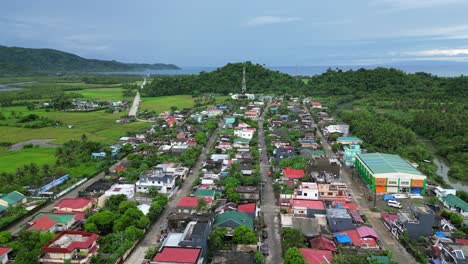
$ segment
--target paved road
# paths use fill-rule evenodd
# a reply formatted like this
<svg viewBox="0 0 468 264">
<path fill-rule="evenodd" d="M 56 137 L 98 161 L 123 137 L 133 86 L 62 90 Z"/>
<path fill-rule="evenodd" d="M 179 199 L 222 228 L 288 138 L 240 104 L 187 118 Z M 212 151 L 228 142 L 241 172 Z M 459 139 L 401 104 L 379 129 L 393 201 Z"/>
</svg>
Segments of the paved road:
<svg viewBox="0 0 468 264">
<path fill-rule="evenodd" d="M 131 116 L 136 116 L 138 109 L 140 101 L 140 94 L 138 91 L 137 94 L 136 94 L 131 108 L 128 115 Z"/>
<path fill-rule="evenodd" d="M 265 110 L 258 122 L 259 129 L 258 134 L 259 140 L 258 140 L 261 151 L 260 155 L 261 159 L 260 164 L 260 171 L 264 182 L 266 181 L 262 194 L 261 206 L 261 210 L 264 214 L 264 218 L 267 224 L 267 231 L 269 235 L 265 242 L 269 244 L 269 251 L 270 255 L 266 257 L 265 263 L 282 263 L 282 255 L 281 236 L 280 229 L 279 208 L 276 203 L 274 195 L 272 178 L 267 175 L 269 167 L 263 124 L 263 119 L 267 110 Z M 269 105 L 265 108 L 268 109 Z"/>
<path fill-rule="evenodd" d="M 106 173 L 102 172 L 97 175 L 91 179 L 87 181 L 61 197 L 54 200 L 40 210 L 42 212 L 50 212 L 54 210 L 54 206 L 56 205 L 58 201 L 64 198 L 74 198 L 78 197 L 79 192 L 84 190 L 89 186 L 95 182 L 99 180 L 104 178 L 105 174 Z M 31 216 L 30 216 L 16 222 L 16 224 L 8 228 L 7 231 L 9 231 L 14 235 L 15 235 L 21 231 L 23 227 L 31 218 Z M 117 162 L 113 165 L 112 165 L 110 170 L 112 170 L 118 167 L 122 162 L 126 160 L 126 158 Z"/>
<path fill-rule="evenodd" d="M 161 233 L 161 226 L 166 223 L 166 219 L 169 214 L 176 206 L 182 197 L 189 195 L 192 191 L 192 184 L 197 178 L 202 165 L 207 159 L 207 151 L 211 149 L 217 137 L 217 130 L 213 132 L 206 146 L 202 151 L 200 156 L 194 167 L 192 168 L 192 172 L 187 178 L 182 186 L 177 192 L 171 199 L 165 209 L 163 213 L 160 217 L 157 222 L 152 225 L 152 226 L 145 235 L 144 239 L 140 242 L 131 254 L 125 261 L 125 263 L 133 264 L 136 263 L 140 263 L 144 260 L 145 252 L 150 246 L 157 244 L 157 240 Z"/>
<path fill-rule="evenodd" d="M 380 213 L 376 213 L 369 210 L 369 202 L 363 194 L 369 192 L 363 189 L 368 188 L 362 185 L 361 181 L 352 180 L 352 170 L 346 169 L 342 169 L 340 174 L 341 180 L 347 184 L 349 193 L 351 194 L 353 202 L 357 204 L 360 213 L 365 215 L 379 236 L 379 242 L 383 248 L 392 251 L 393 257 L 398 263 L 413 264 L 418 263 L 389 232 L 380 219 Z M 321 132 L 318 130 L 317 135 L 322 138 L 322 143 L 328 157 L 333 158 L 337 158 L 330 145 L 324 138 Z"/>
</svg>

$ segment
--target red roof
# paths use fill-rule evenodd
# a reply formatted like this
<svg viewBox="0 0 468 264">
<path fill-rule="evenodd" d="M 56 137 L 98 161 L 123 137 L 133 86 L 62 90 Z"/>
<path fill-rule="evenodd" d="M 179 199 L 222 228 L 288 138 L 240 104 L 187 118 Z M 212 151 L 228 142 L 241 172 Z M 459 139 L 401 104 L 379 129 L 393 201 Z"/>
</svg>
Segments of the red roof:
<svg viewBox="0 0 468 264">
<path fill-rule="evenodd" d="M 91 199 L 87 198 L 64 198 L 54 207 L 62 208 L 81 209 L 91 203 Z"/>
<path fill-rule="evenodd" d="M 323 250 L 327 250 L 335 252 L 337 251 L 337 249 L 334 242 L 332 240 L 322 236 L 318 236 L 310 240 L 310 242 L 311 248 L 316 249 Z"/>
<path fill-rule="evenodd" d="M 454 241 L 458 244 L 468 244 L 468 239 L 457 239 Z"/>
<path fill-rule="evenodd" d="M 166 123 L 170 125 L 176 122 L 176 119 L 174 117 L 170 117 L 166 119 Z"/>
<path fill-rule="evenodd" d="M 201 248 L 191 248 L 171 247 L 164 247 L 153 259 L 153 261 L 157 262 L 180 263 L 193 263 L 193 264 L 197 263 L 199 257 L 201 252 Z"/>
<path fill-rule="evenodd" d="M 121 167 L 117 167 L 115 170 L 120 172 L 121 171 L 125 171 L 125 168 L 120 166 Z"/>
<path fill-rule="evenodd" d="M 357 227 L 356 230 L 361 238 L 372 238 L 376 240 L 378 239 L 378 236 L 374 229 L 370 227 L 366 226 L 359 226 L 361 227 Z"/>
<path fill-rule="evenodd" d="M 299 250 L 304 257 L 305 261 L 312 264 L 331 263 L 333 259 L 332 252 L 327 250 L 320 250 L 305 248 L 300 248 Z"/>
<path fill-rule="evenodd" d="M 1 247 L 0 248 L 0 256 L 1 256 L 9 252 L 10 250 L 11 252 L 11 248 Z"/>
<path fill-rule="evenodd" d="M 256 204 L 254 203 L 246 203 L 248 204 L 244 204 L 238 205 L 237 210 L 246 213 L 255 213 L 256 211 Z"/>
<path fill-rule="evenodd" d="M 198 199 L 199 201 L 200 197 L 182 197 L 178 204 L 177 203 L 177 207 L 189 207 L 194 208 L 198 206 Z M 205 200 L 207 203 L 211 203 L 212 202 L 212 198 L 210 197 L 206 197 Z"/>
<path fill-rule="evenodd" d="M 49 243 L 43 248 L 43 252 L 54 253 L 70 253 L 77 249 L 89 249 L 93 244 L 100 236 L 96 234 L 79 231 L 65 230 L 59 234 Z M 65 247 L 60 247 L 53 243 L 58 240 L 62 237 L 67 235 L 80 236 L 87 238 L 85 241 L 74 241 L 70 243 Z"/>
<path fill-rule="evenodd" d="M 292 200 L 291 204 L 292 204 L 293 207 L 304 207 L 308 209 L 314 209 L 325 210 L 325 207 L 322 201 L 320 200 Z"/>
<path fill-rule="evenodd" d="M 46 215 L 34 220 L 34 224 L 27 229 L 30 230 L 35 230 L 42 231 L 46 231 L 53 227 L 56 223 L 56 222 L 50 219 L 48 219 L 50 218 Z"/>
<path fill-rule="evenodd" d="M 319 102 L 312 102 L 312 106 L 321 106 L 321 103 Z"/>
<path fill-rule="evenodd" d="M 349 236 L 352 241 L 352 244 L 355 246 L 360 246 L 364 245 L 371 246 L 376 246 L 377 244 L 377 243 L 374 239 L 370 238 L 372 239 L 361 238 L 361 237 L 356 229 L 354 229 L 345 231 L 339 232 L 336 233 L 340 234 L 345 234 Z"/>
<path fill-rule="evenodd" d="M 284 177 L 292 179 L 299 179 L 305 176 L 305 171 L 303 170 L 296 170 L 289 167 L 286 167 L 283 171 Z"/>
<path fill-rule="evenodd" d="M 338 207 L 338 205 L 340 205 L 340 209 L 341 208 L 347 209 L 351 211 L 357 210 L 357 206 L 353 203 L 346 203 L 337 201 L 333 201 L 332 203 L 334 207 Z"/>
</svg>

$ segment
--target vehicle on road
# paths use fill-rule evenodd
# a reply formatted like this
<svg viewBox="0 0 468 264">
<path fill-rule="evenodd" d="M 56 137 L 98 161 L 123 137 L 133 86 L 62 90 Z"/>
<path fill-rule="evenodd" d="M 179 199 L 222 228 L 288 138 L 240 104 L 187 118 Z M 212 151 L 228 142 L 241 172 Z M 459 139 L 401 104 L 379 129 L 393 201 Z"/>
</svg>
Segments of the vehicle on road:
<svg viewBox="0 0 468 264">
<path fill-rule="evenodd" d="M 267 173 L 268 177 L 270 177 L 272 176 L 272 172 L 270 171 L 268 171 L 268 175 Z"/>
<path fill-rule="evenodd" d="M 402 208 L 402 206 L 398 201 L 394 200 L 389 200 L 387 203 L 388 206 L 396 208 L 400 208 L 398 209 Z"/>
<path fill-rule="evenodd" d="M 265 229 L 264 231 L 263 229 L 262 234 L 263 239 L 267 239 L 268 237 L 268 233 Z"/>
<path fill-rule="evenodd" d="M 261 251 L 263 255 L 269 255 L 269 245 L 266 243 L 265 243 L 261 245 Z"/>
</svg>

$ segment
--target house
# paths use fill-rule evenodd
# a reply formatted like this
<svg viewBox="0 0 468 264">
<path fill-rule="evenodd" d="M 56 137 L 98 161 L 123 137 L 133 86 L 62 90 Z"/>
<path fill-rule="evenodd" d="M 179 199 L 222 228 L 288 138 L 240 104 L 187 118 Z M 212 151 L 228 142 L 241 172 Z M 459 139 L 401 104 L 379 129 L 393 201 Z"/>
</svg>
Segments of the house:
<svg viewBox="0 0 468 264">
<path fill-rule="evenodd" d="M 106 153 L 104 152 L 92 152 L 91 155 L 92 158 L 95 159 L 101 159 L 106 157 Z"/>
<path fill-rule="evenodd" d="M 153 264 L 199 264 L 203 263 L 203 259 L 199 259 L 202 252 L 202 248 L 195 248 L 173 247 L 163 247 L 155 256 L 150 263 Z"/>
<path fill-rule="evenodd" d="M 255 218 L 256 214 L 256 203 L 248 203 L 246 204 L 242 204 L 238 205 L 237 210 L 241 212 L 243 212 L 249 215 L 253 218 Z"/>
<path fill-rule="evenodd" d="M 165 121 L 168 127 L 173 127 L 177 122 L 176 118 L 174 117 L 167 117 Z"/>
<path fill-rule="evenodd" d="M 325 250 L 321 250 L 306 248 L 300 248 L 299 250 L 303 256 L 306 263 L 314 264 L 331 263 L 332 263 L 333 259 L 332 251 Z"/>
<path fill-rule="evenodd" d="M 54 209 L 58 211 L 69 212 L 79 212 L 83 213 L 92 208 L 92 200 L 88 198 L 64 198 L 56 205 L 55 205 Z"/>
<path fill-rule="evenodd" d="M 336 141 L 336 142 L 341 144 L 344 145 L 358 145 L 362 143 L 362 140 L 360 138 L 354 137 L 338 137 Z"/>
<path fill-rule="evenodd" d="M 319 102 L 312 102 L 311 105 L 312 108 L 316 108 L 321 109 L 322 107 L 321 103 Z"/>
<path fill-rule="evenodd" d="M 336 252 L 338 251 L 334 241 L 322 235 L 321 235 L 314 238 L 309 241 L 312 249 L 322 250 L 326 250 L 334 252 Z"/>
<path fill-rule="evenodd" d="M 129 200 L 133 199 L 135 194 L 135 185 L 133 184 L 114 184 L 111 188 L 104 193 L 105 197 L 109 197 L 113 195 L 117 195 L 122 194 L 126 196 Z"/>
<path fill-rule="evenodd" d="M 210 197 L 203 197 L 205 198 L 194 196 L 195 197 L 189 196 L 191 197 L 182 197 L 180 201 L 178 203 L 176 209 L 178 213 L 188 213 L 192 214 L 197 212 L 198 210 L 197 211 L 198 204 L 200 199 L 205 199 L 206 203 L 207 201 L 208 208 L 211 208 L 211 203 L 212 205 L 213 199 Z"/>
<path fill-rule="evenodd" d="M 295 191 L 294 199 L 305 200 L 318 200 L 319 194 L 317 183 L 313 182 L 302 182 Z"/>
<path fill-rule="evenodd" d="M 215 107 L 212 107 L 207 109 L 207 116 L 211 118 L 219 116 L 222 116 L 223 114 L 223 110 L 214 108 Z"/>
<path fill-rule="evenodd" d="M 164 194 L 169 194 L 174 190 L 175 186 L 175 177 L 171 174 L 166 172 L 161 168 L 156 167 L 151 171 L 143 174 L 135 184 L 136 186 L 136 191 L 146 193 L 148 192 L 149 188 L 153 187 L 157 189 L 159 193 Z"/>
<path fill-rule="evenodd" d="M 326 210 L 324 205 L 322 201 L 318 200 L 302 200 L 292 199 L 291 202 L 292 209 L 295 216 L 301 216 L 314 217 L 322 215 L 322 216 L 326 214 Z"/>
<path fill-rule="evenodd" d="M 225 123 L 226 125 L 230 125 L 232 128 L 233 123 L 234 124 L 236 120 L 234 117 L 227 117 L 229 118 L 225 118 Z"/>
<path fill-rule="evenodd" d="M 100 179 L 87 187 L 85 190 L 86 193 L 101 194 L 103 194 L 112 187 L 113 183 L 109 181 L 103 180 L 105 179 Z M 118 167 L 116 170 L 117 171 Z"/>
<path fill-rule="evenodd" d="M 464 217 L 468 217 L 468 204 L 464 201 L 455 195 L 453 194 L 449 194 L 442 197 L 442 202 L 445 207 L 452 211 L 455 211 L 459 213 Z"/>
<path fill-rule="evenodd" d="M 9 259 L 8 255 L 11 251 L 12 250 L 11 248 L 1 247 L 0 248 L 0 262 L 1 264 L 5 264 L 8 263 Z"/>
<path fill-rule="evenodd" d="M 209 222 L 191 221 L 187 225 L 183 233 L 182 239 L 179 241 L 178 246 L 186 248 L 202 248 L 202 252 L 201 256 L 205 257 L 207 252 L 208 242 L 208 237 L 211 231 L 211 226 Z"/>
<path fill-rule="evenodd" d="M 27 199 L 22 193 L 15 191 L 13 191 L 4 196 L 0 198 L 0 206 L 8 207 L 13 206 L 17 206 L 26 203 Z"/>
<path fill-rule="evenodd" d="M 433 235 L 433 228 L 436 224 L 435 218 L 435 214 L 427 205 L 423 204 L 413 204 L 408 208 L 411 210 L 407 211 L 401 210 L 397 213 L 398 221 L 395 221 L 394 223 L 399 233 L 402 234 L 406 230 L 410 239 L 417 239 L 421 236 L 427 237 Z"/>
<path fill-rule="evenodd" d="M 226 150 L 225 151 L 233 148 L 233 145 L 229 142 L 223 142 L 225 141 L 221 142 L 215 147 L 222 150 Z"/>
<path fill-rule="evenodd" d="M 349 125 L 343 124 L 340 124 L 336 125 L 330 125 L 324 128 L 323 131 L 324 136 L 328 136 L 335 133 L 340 135 L 346 137 L 349 135 Z"/>
<path fill-rule="evenodd" d="M 235 128 L 234 131 L 234 135 L 241 138 L 252 139 L 256 130 L 255 128 Z"/>
<path fill-rule="evenodd" d="M 290 146 L 281 147 L 283 146 L 274 149 L 273 154 L 275 157 L 276 162 L 279 164 L 280 161 L 284 159 L 293 157 L 295 154 L 294 147 Z"/>
<path fill-rule="evenodd" d="M 287 168 L 283 169 L 283 176 L 288 179 L 300 179 L 305 176 L 305 171 L 303 170 L 299 170 L 293 169 L 290 167 L 285 167 Z"/>
<path fill-rule="evenodd" d="M 366 184 L 370 185 L 372 192 L 379 193 L 408 193 L 425 195 L 426 189 L 426 177 L 409 163 L 397 155 L 377 153 L 369 153 L 365 154 L 356 154 L 355 167 L 358 173 Z"/>
<path fill-rule="evenodd" d="M 192 114 L 190 117 L 197 123 L 202 123 L 203 121 L 203 115 L 199 114 Z"/>
<path fill-rule="evenodd" d="M 319 195 L 320 199 L 329 200 L 349 200 L 349 199 L 347 195 L 347 186 L 345 183 L 337 182 L 334 182 L 330 183 L 319 183 L 318 185 Z"/>
<path fill-rule="evenodd" d="M 252 163 L 250 162 L 240 162 L 239 165 L 242 175 L 247 176 L 253 175 L 251 174 L 254 173 L 254 167 Z"/>
<path fill-rule="evenodd" d="M 306 158 L 312 158 L 323 157 L 326 155 L 324 150 L 317 149 L 305 148 L 301 148 L 300 153 L 300 155 Z"/>
<path fill-rule="evenodd" d="M 372 228 L 366 226 L 365 230 L 363 229 L 359 231 L 356 229 L 352 229 L 334 233 L 334 236 L 339 244 L 346 246 L 359 248 L 364 249 L 378 249 L 380 248 L 377 242 L 378 236 Z M 363 237 L 360 235 L 364 235 Z"/>
<path fill-rule="evenodd" d="M 235 138 L 234 140 L 233 147 L 236 148 L 248 148 L 249 146 L 250 140 L 246 138 Z"/>
<path fill-rule="evenodd" d="M 244 201 L 257 201 L 259 198 L 259 192 L 257 187 L 253 186 L 237 186 L 235 189 L 236 192 L 240 195 L 240 199 Z"/>
<path fill-rule="evenodd" d="M 456 189 L 445 189 L 440 186 L 436 186 L 433 191 L 440 202 L 443 202 L 442 198 L 450 194 L 455 195 L 456 195 Z"/>
<path fill-rule="evenodd" d="M 257 121 L 259 116 L 259 111 L 253 110 L 248 110 L 244 112 L 244 117 L 248 118 L 254 121 Z"/>
<path fill-rule="evenodd" d="M 328 208 L 326 211 L 326 216 L 329 229 L 333 232 L 348 230 L 356 228 L 355 227 L 352 217 L 348 210 L 340 208 Z"/>
<path fill-rule="evenodd" d="M 343 149 L 344 150 L 343 153 L 342 162 L 348 167 L 353 167 L 355 162 L 356 156 L 357 155 L 362 153 L 360 146 L 361 145 L 351 145 L 347 146 L 344 146 Z"/>
<path fill-rule="evenodd" d="M 307 148 L 316 149 L 320 148 L 320 144 L 318 143 L 313 139 L 307 138 L 302 138 L 298 139 L 298 141 L 301 145 L 301 148 Z"/>
<path fill-rule="evenodd" d="M 53 233 L 58 232 L 64 231 L 70 228 L 76 221 L 76 215 L 71 213 L 67 214 L 47 213 L 39 213 L 30 221 L 28 223 L 29 227 L 27 227 L 27 230 L 35 230 L 43 232 L 47 232 L 48 231 Z"/>
<path fill-rule="evenodd" d="M 231 229 L 235 229 L 237 227 L 241 225 L 244 225 L 253 230 L 253 218 L 247 214 L 239 211 L 228 211 L 223 213 L 222 213 L 215 216 L 214 225 L 218 227 L 226 227 Z"/>
<path fill-rule="evenodd" d="M 173 145 L 171 149 L 171 153 L 177 156 L 181 155 L 183 153 L 190 148 L 190 146 L 186 144 L 182 144 L 178 145 Z"/>
<path fill-rule="evenodd" d="M 251 263 L 255 263 L 254 255 L 248 252 L 230 251 L 220 250 L 222 251 L 217 251 L 212 258 L 211 264 L 238 264 Z"/>
<path fill-rule="evenodd" d="M 221 195 L 221 191 L 210 189 L 199 189 L 194 192 L 194 196 L 198 197 L 202 197 L 209 198 L 213 200 L 215 199 L 216 195 L 217 194 Z"/>
<path fill-rule="evenodd" d="M 79 231 L 66 230 L 57 235 L 54 239 L 43 247 L 41 255 L 39 259 L 39 263 L 63 263 L 67 261 L 70 263 L 89 263 L 92 257 L 96 255 L 99 248 L 97 241 L 100 235 Z"/>
</svg>

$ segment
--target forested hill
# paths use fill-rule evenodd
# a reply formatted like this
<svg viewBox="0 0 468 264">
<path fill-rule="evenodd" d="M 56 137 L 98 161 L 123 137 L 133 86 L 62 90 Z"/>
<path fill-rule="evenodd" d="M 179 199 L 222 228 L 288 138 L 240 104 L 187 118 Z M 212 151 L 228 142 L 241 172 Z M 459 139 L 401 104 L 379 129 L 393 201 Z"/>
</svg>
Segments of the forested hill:
<svg viewBox="0 0 468 264">
<path fill-rule="evenodd" d="M 147 69 L 155 70 L 168 69 L 180 69 L 172 64 L 161 64 L 163 63 L 151 64 L 123 63 L 122 62 L 90 59 L 86 59 L 73 54 L 51 49 L 37 49 L 0 46 L 0 74 L 16 74 L 35 73 L 48 72 L 52 73 L 73 72 L 106 72 L 129 71 L 139 71 Z"/>
<path fill-rule="evenodd" d="M 268 69 L 258 64 L 254 64 L 250 62 L 244 63 L 230 63 L 214 71 L 208 73 L 202 72 L 198 75 L 176 76 L 157 76 L 150 84 L 145 86 L 143 93 L 144 96 L 157 96 L 183 94 L 217 93 L 222 94 L 237 93 L 241 92 L 241 87 L 243 67 L 246 67 L 246 80 L 248 93 L 288 93 L 293 90 L 303 87 L 304 83 L 300 80 L 289 75 Z"/>
</svg>

